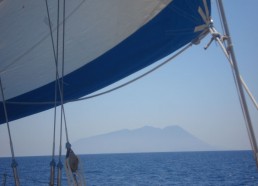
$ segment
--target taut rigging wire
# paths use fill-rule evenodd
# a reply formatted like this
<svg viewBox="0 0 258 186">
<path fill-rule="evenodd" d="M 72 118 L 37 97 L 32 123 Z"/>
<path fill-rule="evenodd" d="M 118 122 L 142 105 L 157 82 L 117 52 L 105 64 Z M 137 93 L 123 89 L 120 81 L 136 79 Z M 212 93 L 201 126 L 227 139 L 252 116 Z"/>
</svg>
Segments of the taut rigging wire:
<svg viewBox="0 0 258 186">
<path fill-rule="evenodd" d="M 61 186 L 61 174 L 62 164 L 61 160 L 62 150 L 62 139 L 63 121 L 64 119 L 65 126 L 66 138 L 66 142 L 67 140 L 66 146 L 69 146 L 68 135 L 68 133 L 66 121 L 64 108 L 63 103 L 63 91 L 64 91 L 63 87 L 64 67 L 65 44 L 65 0 L 63 2 L 63 23 L 62 32 L 63 30 L 62 37 L 62 74 L 61 78 L 60 78 L 58 70 L 58 64 L 59 58 L 58 60 L 59 52 L 59 28 L 60 22 L 59 24 L 60 14 L 60 0 L 58 0 L 57 11 L 57 41 L 56 52 L 55 49 L 53 36 L 53 32 L 49 13 L 49 8 L 47 0 L 46 0 L 46 4 L 48 19 L 50 31 L 50 33 L 54 58 L 56 70 L 55 96 L 55 100 L 54 105 L 55 105 L 54 118 L 54 127 L 53 142 L 52 155 L 51 168 L 50 185 L 54 185 L 54 169 L 55 163 L 54 159 L 55 141 L 56 116 L 57 96 L 57 89 L 59 90 L 58 93 L 59 92 L 61 103 L 61 110 L 60 131 L 59 152 L 59 160 L 57 165 L 58 167 L 58 179 L 57 184 Z"/>
<path fill-rule="evenodd" d="M 217 0 L 218 5 L 220 14 L 222 18 L 222 22 L 224 27 L 226 36 L 227 36 L 226 43 L 226 52 L 225 54 L 227 55 L 232 67 L 233 74 L 235 81 L 235 82 L 239 96 L 241 106 L 246 125 L 249 138 L 253 150 L 255 161 L 256 161 L 256 165 L 258 168 L 258 148 L 255 135 L 253 128 L 251 119 L 247 105 L 245 97 L 241 80 L 240 75 L 237 64 L 236 58 L 235 56 L 233 47 L 227 22 L 223 5 L 222 0 Z M 220 40 L 217 36 L 215 39 L 220 43 L 222 42 Z M 210 27 L 211 33 L 213 33 L 214 29 L 214 28 Z M 223 44 L 220 45 L 223 46 Z"/>
<path fill-rule="evenodd" d="M 53 31 L 50 16 L 49 11 L 48 0 L 46 0 L 46 6 L 48 19 L 50 32 L 51 39 L 53 52 L 54 56 L 56 71 L 55 70 L 56 75 L 55 86 L 55 93 L 54 112 L 54 123 L 53 136 L 52 155 L 52 159 L 50 163 L 51 168 L 50 173 L 50 183 L 49 181 L 50 186 L 52 186 L 54 185 L 55 175 L 55 168 L 56 164 L 54 156 L 55 156 L 55 142 L 56 136 L 55 138 L 56 132 L 56 120 L 57 102 L 56 104 L 57 98 L 57 89 L 61 86 L 57 86 L 60 84 L 59 81 L 58 66 L 59 46 L 59 6 L 60 3 L 59 0 L 57 2 L 57 34 L 56 41 L 57 45 L 56 46 L 56 51 L 55 49 L 53 35 Z M 60 167 L 60 162 L 59 165 Z"/>
<path fill-rule="evenodd" d="M 13 170 L 14 177 L 15 183 L 16 186 L 19 186 L 20 184 L 19 178 L 18 175 L 17 167 L 18 165 L 15 159 L 14 149 L 12 140 L 11 133 L 10 129 L 8 116 L 7 111 L 5 99 L 3 88 L 2 80 L 1 79 L 1 75 L 0 78 L 0 86 L 2 98 L 2 100 L 4 111 L 6 121 L 8 132 L 10 146 L 12 158 L 12 162 L 11 166 Z"/>
</svg>

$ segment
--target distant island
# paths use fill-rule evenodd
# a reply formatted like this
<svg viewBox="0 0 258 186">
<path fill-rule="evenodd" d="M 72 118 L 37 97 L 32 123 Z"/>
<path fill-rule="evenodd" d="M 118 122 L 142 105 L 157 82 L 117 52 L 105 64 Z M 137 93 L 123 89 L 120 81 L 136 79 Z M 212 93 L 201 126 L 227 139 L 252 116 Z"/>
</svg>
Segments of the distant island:
<svg viewBox="0 0 258 186">
<path fill-rule="evenodd" d="M 215 148 L 201 140 L 196 137 L 185 130 L 178 126 L 169 126 L 162 129 L 148 126 L 132 130 L 127 129 L 116 131 L 109 133 L 86 138 L 81 139 L 73 143 L 73 147 L 77 153 L 82 154 L 89 154 L 112 153 L 123 153 L 146 152 L 168 152 L 191 151 L 207 151 L 216 150 Z"/>
</svg>

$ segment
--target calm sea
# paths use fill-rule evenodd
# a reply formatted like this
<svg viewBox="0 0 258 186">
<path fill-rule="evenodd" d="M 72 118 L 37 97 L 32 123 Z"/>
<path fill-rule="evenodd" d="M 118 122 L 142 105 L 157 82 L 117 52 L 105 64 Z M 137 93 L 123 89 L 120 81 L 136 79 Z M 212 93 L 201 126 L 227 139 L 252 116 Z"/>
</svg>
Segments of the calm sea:
<svg viewBox="0 0 258 186">
<path fill-rule="evenodd" d="M 163 153 L 142 153 L 120 154 L 83 155 L 79 156 L 83 163 L 86 183 L 91 186 L 95 185 L 100 186 L 106 185 L 117 186 L 138 186 L 179 185 L 196 185 L 200 186 L 204 185 L 243 185 L 258 186 L 258 171 L 255 165 L 254 159 L 251 151 L 224 151 L 222 152 L 185 152 Z M 18 168 L 21 185 L 26 186 L 39 186 L 48 185 L 50 157 L 45 156 L 43 157 L 22 157 L 16 158 L 19 164 Z M 5 180 L 7 185 L 14 185 L 11 171 L 9 158 L 0 158 L 0 166 L 1 184 Z M 65 172 L 63 175 L 63 185 L 66 185 Z M 7 176 L 2 175 L 6 172 Z"/>
</svg>

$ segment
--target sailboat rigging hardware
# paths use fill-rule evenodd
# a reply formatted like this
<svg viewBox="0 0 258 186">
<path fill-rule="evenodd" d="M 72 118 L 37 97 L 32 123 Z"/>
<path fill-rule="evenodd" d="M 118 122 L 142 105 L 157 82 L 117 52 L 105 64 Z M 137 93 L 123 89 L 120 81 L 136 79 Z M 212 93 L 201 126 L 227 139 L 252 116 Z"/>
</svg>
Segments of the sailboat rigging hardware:
<svg viewBox="0 0 258 186">
<path fill-rule="evenodd" d="M 215 42 L 217 37 L 221 42 L 222 43 L 223 43 L 230 37 L 220 34 L 219 31 L 218 33 L 214 27 L 213 28 L 214 32 L 210 32 L 212 36 L 210 40 L 206 46 L 204 48 L 206 51 L 214 40 Z M 242 84 L 244 88 L 248 94 L 250 98 L 257 110 L 258 110 L 258 104 L 250 90 L 244 80 L 242 76 L 240 74 L 240 79 Z M 224 46 L 223 44 L 223 51 L 225 54 L 228 59 L 229 57 L 229 48 L 230 47 L 226 48 Z M 229 60 L 230 64 L 233 65 L 231 60 Z"/>
<path fill-rule="evenodd" d="M 67 147 L 67 150 L 65 163 L 65 167 L 67 178 L 67 182 L 69 186 L 84 186 L 86 185 L 84 176 L 83 172 L 82 163 L 79 157 L 75 154 L 71 148 L 72 147 Z"/>
<path fill-rule="evenodd" d="M 62 50 L 62 56 L 61 63 L 62 71 L 60 79 L 58 68 L 58 61 L 59 63 L 58 55 L 59 49 L 58 51 L 59 45 L 59 29 L 60 21 L 59 23 L 60 16 L 59 14 L 61 5 L 60 0 L 58 0 L 57 11 L 57 35 L 56 48 L 55 50 L 53 35 L 52 31 L 52 27 L 48 4 L 48 0 L 45 0 L 47 12 L 49 29 L 50 30 L 51 42 L 53 51 L 55 67 L 56 76 L 55 85 L 55 95 L 54 126 L 53 140 L 52 155 L 52 159 L 50 165 L 51 166 L 50 173 L 50 181 L 49 183 L 51 186 L 54 185 L 55 173 L 55 169 L 54 171 L 55 165 L 54 155 L 55 145 L 55 139 L 56 117 L 57 95 L 59 92 L 61 109 L 60 128 L 59 153 L 59 158 L 57 165 L 58 170 L 57 181 L 57 186 L 61 186 L 62 175 L 62 171 L 63 165 L 61 160 L 62 150 L 62 143 L 63 123 L 64 120 L 66 139 L 66 143 L 67 155 L 65 167 L 67 175 L 69 185 L 78 185 L 82 186 L 85 185 L 84 177 L 82 175 L 77 169 L 73 171 L 70 167 L 70 154 L 74 155 L 78 161 L 78 157 L 72 152 L 70 141 L 69 143 L 67 124 L 65 114 L 63 94 L 64 94 L 64 72 L 65 50 L 65 38 L 66 6 L 66 1 L 64 0 L 62 6 L 63 6 L 62 13 L 62 46 L 61 44 Z M 80 170 L 84 170 L 81 167 Z M 68 166 L 66 165 L 68 161 Z M 74 176 L 79 175 L 81 176 Z M 79 162 L 76 163 L 79 164 Z"/>
<path fill-rule="evenodd" d="M 217 32 L 212 23 L 210 25 L 209 30 L 212 36 L 211 40 L 206 47 L 206 48 L 210 45 L 213 40 L 217 41 L 227 58 L 230 63 L 236 86 L 238 93 L 239 98 L 243 114 L 246 124 L 248 134 L 251 145 L 256 163 L 257 169 L 258 167 L 258 150 L 257 143 L 252 123 L 247 105 L 243 89 L 243 87 L 246 89 L 254 104 L 257 106 L 257 104 L 254 98 L 240 75 L 237 64 L 232 42 L 230 36 L 229 28 L 228 27 L 226 18 L 223 5 L 222 0 L 217 0 L 218 7 L 221 18 L 222 19 L 223 27 L 225 31 L 226 37 L 222 36 Z"/>
<path fill-rule="evenodd" d="M 52 155 L 52 159 L 50 163 L 50 178 L 49 184 L 50 186 L 54 186 L 55 182 L 55 169 L 56 165 L 55 158 L 55 151 L 56 127 L 56 118 L 57 106 L 56 102 L 57 98 L 57 88 L 58 88 L 57 84 L 59 83 L 58 79 L 58 72 L 56 69 L 56 73 L 55 90 L 55 98 L 54 103 L 55 101 L 54 110 L 54 119 L 53 134 Z M 55 61 L 56 66 L 57 66 L 58 56 L 55 51 L 54 42 L 53 36 L 52 25 L 49 12 L 48 0 L 45 0 L 46 7 L 48 20 L 48 24 L 49 26 L 51 39 Z M 59 2 L 58 0 L 57 23 L 57 39 L 56 43 L 60 43 L 58 42 L 59 40 Z M 58 52 L 58 44 L 57 46 L 57 54 Z M 57 70 L 57 67 L 56 68 Z"/>
<path fill-rule="evenodd" d="M 164 1 L 160 4 L 155 5 L 155 1 L 152 2 L 154 6 L 147 7 L 145 1 L 141 1 L 143 9 L 137 5 L 138 1 L 126 1 L 126 5 L 121 1 L 117 1 L 115 8 L 126 15 L 123 19 L 116 21 L 122 23 L 137 19 L 131 19 L 131 16 L 138 12 L 129 11 L 127 15 L 119 9 L 119 3 L 128 9 L 127 5 L 134 2 L 138 10 L 141 14 L 137 17 L 148 17 L 148 20 L 136 20 L 140 23 L 133 23 L 133 29 L 127 34 L 123 35 L 124 30 L 121 23 L 118 29 L 104 18 L 112 16 L 107 16 L 102 9 L 94 17 L 98 24 L 92 25 L 91 18 L 87 23 L 88 17 L 92 17 L 91 10 L 95 11 L 94 7 L 104 7 L 103 2 L 91 1 L 92 4 L 83 5 L 84 0 L 72 6 L 68 6 L 67 23 L 65 20 L 65 1 L 59 1 L 56 7 L 56 1 L 49 1 L 51 15 L 56 14 L 55 8 L 58 7 L 58 16 L 53 18 L 52 21 L 57 19 L 57 24 L 54 30 L 48 13 L 48 23 L 49 29 L 45 27 L 45 15 L 41 12 L 42 6 L 36 3 L 32 0 L 27 0 L 28 6 L 32 1 L 36 6 L 32 9 L 23 12 L 11 11 L 6 11 L 7 13 L 2 15 L 7 17 L 7 21 L 0 21 L 2 25 L 7 37 L 6 47 L 4 47 L 1 54 L 8 54 L 6 60 L 0 55 L 3 62 L 0 71 L 4 81 L 4 85 L 16 83 L 14 86 L 8 86 L 8 91 L 5 91 L 7 101 L 0 104 L 7 104 L 7 109 L 15 112 L 8 112 L 10 121 L 45 110 L 55 107 L 54 131 L 53 140 L 53 156 L 54 158 L 56 110 L 57 105 L 61 105 L 61 126 L 63 121 L 66 123 L 64 108 L 63 104 L 70 100 L 78 101 L 87 99 L 113 91 L 137 80 L 155 70 L 172 59 L 173 57 L 142 75 L 124 84 L 107 91 L 91 96 L 79 98 L 88 95 L 121 79 L 143 68 L 176 51 L 181 47 L 186 46 L 184 49 L 198 43 L 199 39 L 195 40 L 194 38 L 202 36 L 200 31 L 210 29 L 210 1 L 202 0 L 191 1 L 184 0 Z M 64 74 L 64 58 L 65 24 L 73 28 L 75 22 L 81 18 L 85 18 L 84 22 L 78 22 L 81 30 L 76 27 L 76 31 L 69 34 L 84 37 L 72 38 L 69 42 L 72 50 L 68 50 L 74 55 L 69 58 L 73 67 Z M 42 36 L 38 35 L 37 29 L 35 32 L 35 38 L 29 36 L 31 33 L 21 38 L 16 38 L 9 34 L 10 28 L 18 28 L 16 22 L 21 23 L 30 15 L 36 15 L 37 11 L 41 13 L 37 16 L 29 22 L 34 34 L 35 27 L 42 32 Z M 219 39 L 222 43 L 228 41 L 231 37 L 224 37 L 218 34 L 214 29 L 213 37 L 211 41 L 207 46 L 212 42 Z M 34 82 L 29 82 L 30 86 L 23 86 L 23 83 L 30 78 L 24 75 L 33 72 Z M 103 40 L 98 40 L 96 30 L 101 31 L 98 35 L 103 35 L 111 33 L 119 33 L 110 36 L 104 37 Z M 10 1 L 10 7 L 12 6 L 14 10 L 25 6 L 19 2 L 14 3 Z M 63 77 L 69 80 L 69 86 L 65 87 L 66 91 L 64 95 Z M 57 63 L 62 61 L 62 73 L 59 75 Z M 95 48 L 101 47 L 102 43 L 109 46 L 100 51 L 96 51 Z M 225 49 L 227 57 L 231 59 L 230 43 L 228 49 Z M 20 74 L 23 78 L 19 81 L 14 81 L 11 77 L 17 78 L 16 74 Z M 116 79 L 112 75 L 114 74 L 113 70 L 120 66 L 124 67 L 117 70 Z M 25 29 L 11 29 L 15 32 L 25 33 Z M 67 150 L 71 149 L 67 134 L 66 140 Z M 15 45 L 28 44 L 22 48 L 15 49 Z M 94 47 L 94 53 L 99 52 L 96 56 L 91 54 L 89 50 Z M 2 124 L 4 122 L 4 113 L 2 108 L 1 113 Z M 77 43 L 83 39 L 85 39 L 81 48 Z M 234 78 L 238 81 L 238 76 L 233 69 Z M 63 35 L 59 34 L 59 25 L 61 30 L 63 25 Z M 51 169 L 55 169 L 55 162 L 51 162 Z M 103 22 L 106 27 L 99 29 L 98 25 L 103 25 Z M 106 76 L 102 75 L 108 71 L 113 72 Z M 236 83 L 238 88 L 244 86 L 240 76 L 242 86 Z M 51 59 L 54 56 L 55 67 L 52 66 L 53 61 Z M 13 15 L 13 21 L 9 21 L 10 15 Z M 253 148 L 258 145 L 251 141 Z M 110 3 L 110 10 L 114 10 L 112 4 Z M 63 12 L 59 11 L 59 7 L 64 8 Z M 30 10 L 35 10 L 34 14 L 30 14 Z M 241 99 L 243 113 L 245 109 Z M 249 137 L 251 135 L 251 131 L 248 126 Z M 59 22 L 59 15 L 64 20 Z M 57 165 L 62 169 L 62 162 Z M 50 45 L 52 41 L 53 56 Z M 21 104 L 28 102 L 31 106 Z M 115 40 L 117 43 L 111 43 L 110 40 Z M 124 35 L 120 39 L 115 36 Z M 90 87 L 87 89 L 79 89 L 82 87 Z M 46 0 L 46 6 L 48 10 L 48 1 Z M 120 18 L 117 13 L 114 18 Z M 87 52 L 76 53 L 79 50 Z M 111 68 L 96 68 L 105 66 Z M 249 118 L 244 113 L 246 121 Z M 83 83 L 77 84 L 84 78 Z M 101 80 L 99 81 L 93 81 L 94 78 Z M 93 38 L 92 43 L 87 40 Z M 242 95 L 242 91 L 238 91 L 239 95 Z M 21 69 L 18 63 L 23 64 Z M 149 41 L 154 43 L 147 43 L 143 41 Z M 119 56 L 124 56 L 124 58 L 116 58 Z M 21 40 L 16 44 L 16 39 Z M 134 47 L 139 46 L 139 51 Z M 91 64 L 95 68 L 93 72 Z M 60 136 L 60 148 L 62 142 Z M 63 6 L 58 4 L 64 2 Z M 180 31 L 179 35 L 174 33 Z M 1 85 L 2 93 L 4 87 Z M 13 59 L 8 57 L 10 56 L 14 56 Z M 13 162 L 13 166 L 18 165 Z M 57 39 L 55 44 L 54 37 Z M 5 118 L 8 120 L 7 113 Z M 105 28 L 111 28 L 107 31 Z M 177 56 L 182 50 L 177 54 L 173 56 Z M 134 69 L 129 72 L 128 69 Z M 37 80 L 36 77 L 42 77 Z M 17 104 L 8 104 L 12 102 Z M 66 168 L 70 166 L 69 162 Z M 90 58 L 86 58 L 89 54 Z M 61 127 L 60 133 L 63 131 Z M 153 18 L 154 21 L 149 21 Z M 94 26 L 89 29 L 89 26 Z M 71 18 L 69 22 L 68 17 Z M 135 50 L 136 52 L 130 53 Z M 118 75 L 122 72 L 121 76 Z"/>
<path fill-rule="evenodd" d="M 221 34 L 217 31 L 216 30 L 213 26 L 212 28 L 213 30 L 214 31 L 210 32 L 212 36 L 212 37 L 208 43 L 204 48 L 206 51 L 214 40 L 215 42 L 217 37 L 219 39 L 221 44 L 218 45 L 222 45 L 224 46 L 221 46 L 223 51 L 227 58 L 231 66 L 233 66 L 232 61 L 232 60 L 228 58 L 230 58 L 229 53 L 229 47 L 225 48 L 225 46 L 222 44 L 230 37 Z M 258 104 L 252 93 L 247 85 L 244 80 L 242 76 L 240 74 L 240 80 L 242 85 L 246 91 L 250 98 L 256 109 L 258 110 Z"/>
</svg>

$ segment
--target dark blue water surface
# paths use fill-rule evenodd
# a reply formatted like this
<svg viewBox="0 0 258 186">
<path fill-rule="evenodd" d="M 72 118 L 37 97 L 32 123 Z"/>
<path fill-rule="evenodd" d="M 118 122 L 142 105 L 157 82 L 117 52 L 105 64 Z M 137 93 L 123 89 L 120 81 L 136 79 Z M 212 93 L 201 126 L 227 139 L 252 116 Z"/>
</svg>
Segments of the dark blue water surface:
<svg viewBox="0 0 258 186">
<path fill-rule="evenodd" d="M 217 185 L 243 185 L 258 186 L 258 171 L 251 151 L 226 151 L 221 152 L 184 152 L 162 153 L 142 153 L 120 154 L 83 155 L 79 156 L 83 164 L 85 178 L 87 185 L 96 185 L 129 186 L 137 185 L 148 186 L 152 185 L 156 186 L 161 185 Z M 48 185 L 50 172 L 50 164 L 51 157 L 43 156 L 45 157 L 20 157 L 16 159 L 19 164 L 18 168 L 21 185 L 29 186 L 40 185 Z M 0 165 L 1 185 L 6 177 L 6 185 L 14 185 L 12 175 L 12 171 L 10 167 L 11 160 L 8 158 L 0 158 Z M 63 171 L 63 185 L 67 185 L 66 182 L 65 171 Z"/>
</svg>

